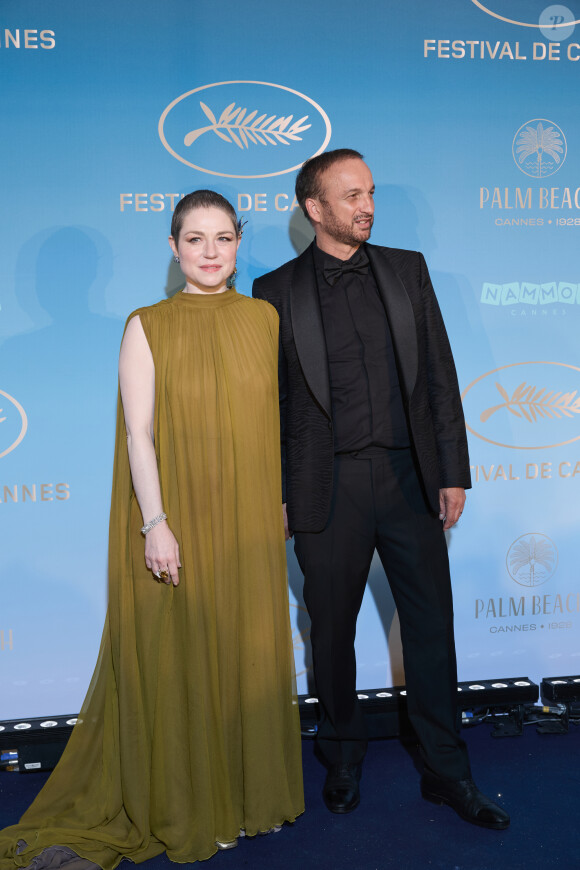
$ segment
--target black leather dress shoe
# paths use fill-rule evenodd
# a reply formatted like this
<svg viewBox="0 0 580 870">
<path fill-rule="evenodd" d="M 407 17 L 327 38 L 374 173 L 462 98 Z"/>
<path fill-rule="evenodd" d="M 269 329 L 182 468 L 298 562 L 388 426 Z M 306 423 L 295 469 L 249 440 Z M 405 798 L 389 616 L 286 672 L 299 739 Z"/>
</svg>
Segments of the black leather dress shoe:
<svg viewBox="0 0 580 870">
<path fill-rule="evenodd" d="M 480 792 L 472 779 L 456 781 L 440 779 L 427 771 L 422 777 L 421 786 L 422 796 L 433 803 L 446 804 L 456 811 L 459 816 L 470 823 L 497 830 L 504 830 L 510 825 L 510 817 L 504 810 Z"/>
<path fill-rule="evenodd" d="M 361 764 L 341 763 L 330 767 L 327 774 L 323 790 L 323 799 L 328 809 L 335 813 L 348 813 L 352 811 L 359 805 L 360 799 L 359 781 L 361 774 Z"/>
</svg>

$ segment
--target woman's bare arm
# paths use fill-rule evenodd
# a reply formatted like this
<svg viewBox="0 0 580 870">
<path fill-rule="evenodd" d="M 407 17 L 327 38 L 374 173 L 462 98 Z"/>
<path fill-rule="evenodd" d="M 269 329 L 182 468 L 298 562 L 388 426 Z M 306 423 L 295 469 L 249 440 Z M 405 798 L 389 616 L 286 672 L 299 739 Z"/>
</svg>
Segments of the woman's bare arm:
<svg viewBox="0 0 580 870">
<path fill-rule="evenodd" d="M 155 452 L 153 427 L 155 396 L 155 371 L 153 359 L 139 316 L 135 315 L 127 326 L 121 347 L 119 363 L 120 388 L 127 433 L 128 452 L 133 484 L 142 515 L 144 524 L 163 512 L 158 470 Z M 180 566 L 178 543 L 165 520 L 152 528 L 145 537 L 145 563 L 152 572 L 168 571 L 170 580 L 175 585 L 179 584 L 178 570 Z"/>
</svg>

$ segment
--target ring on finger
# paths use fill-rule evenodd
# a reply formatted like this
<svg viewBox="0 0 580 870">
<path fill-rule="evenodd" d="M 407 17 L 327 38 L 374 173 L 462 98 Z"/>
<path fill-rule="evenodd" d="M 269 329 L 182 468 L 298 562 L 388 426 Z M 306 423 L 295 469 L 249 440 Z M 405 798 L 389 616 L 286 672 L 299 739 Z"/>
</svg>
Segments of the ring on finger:
<svg viewBox="0 0 580 870">
<path fill-rule="evenodd" d="M 158 577 L 163 580 L 167 580 L 169 578 L 169 574 L 167 570 L 163 570 L 158 573 Z"/>
</svg>

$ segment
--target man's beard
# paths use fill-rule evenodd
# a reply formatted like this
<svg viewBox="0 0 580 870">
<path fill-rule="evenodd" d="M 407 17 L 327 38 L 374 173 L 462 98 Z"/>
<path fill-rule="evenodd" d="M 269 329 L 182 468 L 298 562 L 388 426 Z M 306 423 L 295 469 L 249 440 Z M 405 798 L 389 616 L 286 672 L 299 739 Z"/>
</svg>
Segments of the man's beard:
<svg viewBox="0 0 580 870">
<path fill-rule="evenodd" d="M 368 218 L 370 224 L 368 228 L 359 228 L 355 220 L 350 224 L 343 223 L 334 215 L 330 209 L 325 209 L 326 215 L 326 220 L 325 231 L 329 235 L 337 242 L 352 247 L 357 246 L 366 241 L 370 238 L 373 221 L 373 217 L 365 214 L 359 215 L 358 218 Z"/>
</svg>

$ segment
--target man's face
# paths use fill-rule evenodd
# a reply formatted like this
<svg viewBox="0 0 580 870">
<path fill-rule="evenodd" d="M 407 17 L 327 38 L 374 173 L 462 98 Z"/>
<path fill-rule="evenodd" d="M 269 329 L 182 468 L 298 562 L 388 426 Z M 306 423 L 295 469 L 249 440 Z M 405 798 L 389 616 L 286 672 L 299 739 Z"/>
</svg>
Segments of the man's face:
<svg viewBox="0 0 580 870">
<path fill-rule="evenodd" d="M 319 247 L 333 247 L 337 244 L 355 248 L 369 239 L 373 223 L 374 209 L 374 183 L 370 170 L 363 160 L 356 158 L 348 158 L 331 166 L 322 176 L 323 192 L 320 199 L 310 200 L 309 211 L 313 220 Z"/>
</svg>

